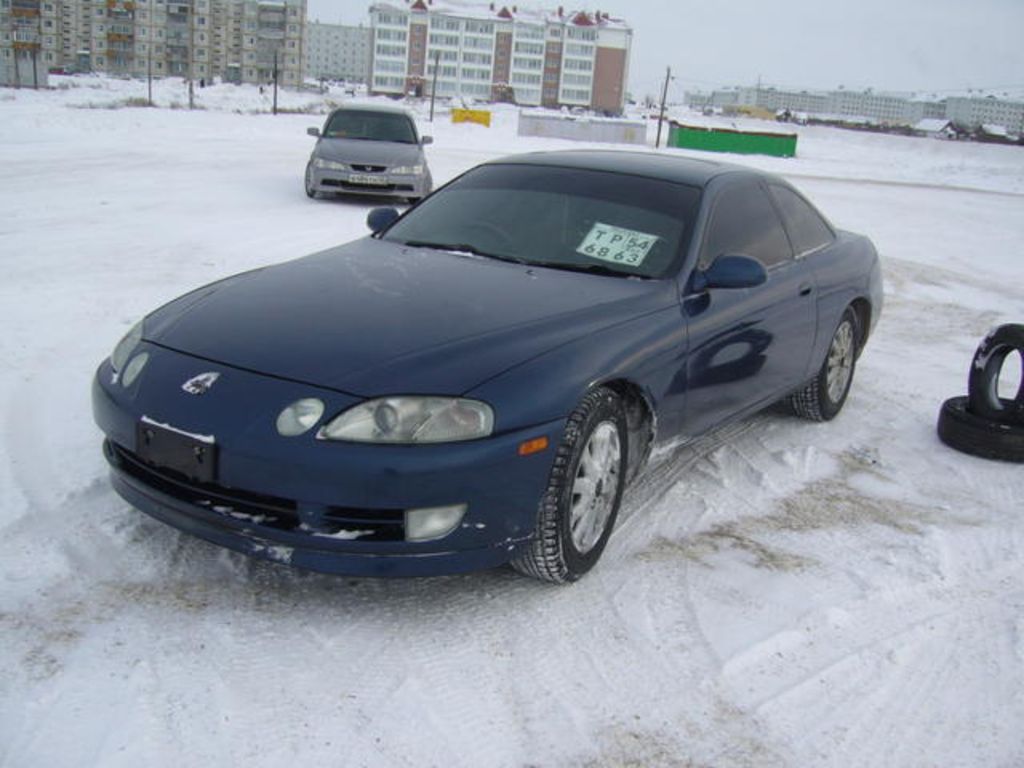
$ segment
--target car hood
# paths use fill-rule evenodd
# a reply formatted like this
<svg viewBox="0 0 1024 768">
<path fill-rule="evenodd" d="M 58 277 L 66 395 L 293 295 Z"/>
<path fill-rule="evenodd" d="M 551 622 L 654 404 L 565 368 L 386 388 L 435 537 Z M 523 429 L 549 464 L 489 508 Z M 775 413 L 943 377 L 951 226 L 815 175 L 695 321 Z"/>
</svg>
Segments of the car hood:
<svg viewBox="0 0 1024 768">
<path fill-rule="evenodd" d="M 582 336 L 591 334 L 598 343 L 601 329 L 667 306 L 677 296 L 670 283 L 565 272 L 412 247 L 366 238 L 316 255 L 232 277 L 185 295 L 148 316 L 144 338 L 165 347 L 230 366 L 359 395 L 462 393 L 522 362 Z"/>
<path fill-rule="evenodd" d="M 422 161 L 422 149 L 421 145 L 393 142 L 329 138 L 320 138 L 314 150 L 315 157 L 350 164 L 358 164 L 391 166 L 412 165 Z"/>
</svg>

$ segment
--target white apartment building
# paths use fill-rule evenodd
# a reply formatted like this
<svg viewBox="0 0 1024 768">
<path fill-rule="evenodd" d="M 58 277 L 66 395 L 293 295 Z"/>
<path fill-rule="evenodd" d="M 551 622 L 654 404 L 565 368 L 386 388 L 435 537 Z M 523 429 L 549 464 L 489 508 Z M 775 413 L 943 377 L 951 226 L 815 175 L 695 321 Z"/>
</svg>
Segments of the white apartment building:
<svg viewBox="0 0 1024 768">
<path fill-rule="evenodd" d="M 965 128 L 974 130 L 982 125 L 1001 126 L 1013 134 L 1024 134 L 1024 102 L 1001 99 L 991 96 L 951 96 L 941 100 L 934 96 L 925 98 L 902 94 L 878 93 L 871 90 L 855 91 L 841 89 L 825 92 L 784 90 L 771 87 L 745 87 L 719 90 L 709 93 L 687 93 L 687 103 L 694 107 L 753 107 L 774 111 L 787 109 L 794 112 L 855 119 L 859 118 L 897 125 L 914 125 L 923 119 L 945 119 Z"/>
<path fill-rule="evenodd" d="M 610 113 L 621 113 L 625 101 L 633 30 L 623 21 L 602 13 L 566 12 L 563 7 L 550 11 L 525 9 L 512 4 L 485 3 L 462 0 L 393 0 L 371 4 L 372 52 L 370 88 L 373 93 L 429 95 L 436 79 L 437 96 L 513 102 L 521 105 L 580 106 Z"/>
<path fill-rule="evenodd" d="M 945 117 L 956 124 L 976 128 L 982 125 L 991 125 L 1004 127 L 1012 133 L 1024 135 L 1024 102 L 997 99 L 993 96 L 967 96 L 965 97 L 950 97 L 946 99 L 946 112 Z"/>
<path fill-rule="evenodd" d="M 369 81 L 372 33 L 370 27 L 327 24 L 317 22 L 308 22 L 306 29 L 306 61 L 304 69 L 307 77 L 318 79 L 341 80 L 365 83 Z"/>
<path fill-rule="evenodd" d="M 135 77 L 171 75 L 210 80 L 218 77 L 231 82 L 265 83 L 272 80 L 276 62 L 279 84 L 298 85 L 302 82 L 302 58 L 306 11 L 306 0 L 0 0 L 0 78 L 0 83 L 26 85 L 25 65 L 33 60 L 42 63 L 43 70 L 56 69 L 74 72 L 98 71 Z"/>
</svg>

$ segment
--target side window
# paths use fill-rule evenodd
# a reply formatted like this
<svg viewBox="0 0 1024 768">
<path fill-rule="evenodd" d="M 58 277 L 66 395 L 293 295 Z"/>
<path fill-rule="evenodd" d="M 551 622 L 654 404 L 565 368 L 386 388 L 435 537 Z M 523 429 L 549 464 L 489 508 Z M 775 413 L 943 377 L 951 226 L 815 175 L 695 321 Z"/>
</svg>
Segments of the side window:
<svg viewBox="0 0 1024 768">
<path fill-rule="evenodd" d="M 771 192 L 780 210 L 786 227 L 793 242 L 797 255 L 803 255 L 830 243 L 835 239 L 829 226 L 815 209 L 791 189 L 776 185 L 770 185 Z"/>
<path fill-rule="evenodd" d="M 728 188 L 718 197 L 704 241 L 699 267 L 705 268 L 720 255 L 743 255 L 757 258 L 767 269 L 793 258 L 792 249 L 781 222 L 766 193 L 757 182 L 745 182 Z"/>
</svg>

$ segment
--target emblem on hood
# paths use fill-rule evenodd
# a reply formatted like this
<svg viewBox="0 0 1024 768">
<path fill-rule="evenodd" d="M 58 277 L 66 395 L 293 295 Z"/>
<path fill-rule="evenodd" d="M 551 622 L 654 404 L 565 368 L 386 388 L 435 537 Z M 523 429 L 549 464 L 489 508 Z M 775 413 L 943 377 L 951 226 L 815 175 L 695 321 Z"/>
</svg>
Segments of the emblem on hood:
<svg viewBox="0 0 1024 768">
<path fill-rule="evenodd" d="M 191 378 L 182 385 L 182 389 L 186 392 L 193 395 L 203 395 L 209 390 L 218 379 L 221 374 L 217 372 L 206 372 Z"/>
</svg>

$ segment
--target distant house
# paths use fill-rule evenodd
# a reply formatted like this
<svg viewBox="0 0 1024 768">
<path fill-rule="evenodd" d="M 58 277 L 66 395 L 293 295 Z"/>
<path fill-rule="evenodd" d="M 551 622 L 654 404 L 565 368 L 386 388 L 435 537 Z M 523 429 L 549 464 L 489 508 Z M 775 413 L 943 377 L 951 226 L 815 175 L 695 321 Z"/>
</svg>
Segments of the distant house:
<svg viewBox="0 0 1024 768">
<path fill-rule="evenodd" d="M 913 130 L 916 135 L 934 138 L 952 139 L 957 137 L 957 132 L 951 121 L 943 118 L 926 118 L 919 121 L 913 126 Z"/>
<path fill-rule="evenodd" d="M 1014 139 L 1010 138 L 1009 131 L 1004 126 L 991 124 L 982 124 L 975 132 L 974 137 L 976 141 L 987 143 L 996 143 L 1005 144 L 1014 143 Z"/>
</svg>

